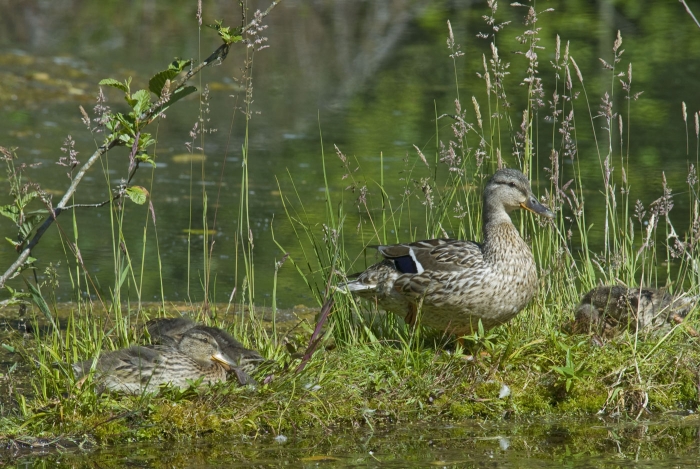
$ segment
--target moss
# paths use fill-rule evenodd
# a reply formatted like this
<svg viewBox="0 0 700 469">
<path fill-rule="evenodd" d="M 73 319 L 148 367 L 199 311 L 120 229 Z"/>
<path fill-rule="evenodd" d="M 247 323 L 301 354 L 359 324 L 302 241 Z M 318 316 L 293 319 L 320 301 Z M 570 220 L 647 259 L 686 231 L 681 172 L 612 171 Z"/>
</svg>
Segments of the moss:
<svg viewBox="0 0 700 469">
<path fill-rule="evenodd" d="M 565 399 L 558 403 L 558 411 L 565 414 L 586 415 L 593 415 L 603 409 L 608 397 L 608 391 L 598 380 L 590 379 L 576 383 L 570 394 Z"/>
<path fill-rule="evenodd" d="M 154 407 L 153 411 L 149 417 L 150 423 L 160 430 L 165 435 L 174 436 L 183 435 L 194 435 L 206 432 L 218 431 L 221 427 L 221 419 L 217 413 L 197 402 L 163 402 Z"/>
<path fill-rule="evenodd" d="M 451 402 L 449 408 L 450 416 L 455 419 L 464 419 L 469 418 L 474 416 L 474 410 L 472 405 L 455 402 Z"/>
<path fill-rule="evenodd" d="M 552 412 L 551 399 L 550 394 L 546 388 L 531 386 L 526 389 L 514 392 L 512 397 L 513 409 L 517 415 L 541 415 Z"/>
</svg>

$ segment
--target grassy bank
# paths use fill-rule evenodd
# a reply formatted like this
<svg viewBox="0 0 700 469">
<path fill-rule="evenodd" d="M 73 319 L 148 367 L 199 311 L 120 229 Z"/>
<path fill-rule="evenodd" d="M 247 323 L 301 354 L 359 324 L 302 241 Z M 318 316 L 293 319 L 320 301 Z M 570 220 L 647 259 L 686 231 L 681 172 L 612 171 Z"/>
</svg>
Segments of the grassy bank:
<svg viewBox="0 0 700 469">
<path fill-rule="evenodd" d="M 668 414 L 697 408 L 697 365 L 700 354 L 697 347 L 680 328 L 663 341 L 639 339 L 635 354 L 630 353 L 632 337 L 621 338 L 602 347 L 593 346 L 587 337 L 556 333 L 535 337 L 523 332 L 523 318 L 480 340 L 481 349 L 470 360 L 460 351 L 442 349 L 429 340 L 409 348 L 397 340 L 330 347 L 319 351 L 300 374 L 293 372 L 299 360 L 285 354 L 257 373 L 258 387 L 239 387 L 234 380 L 217 386 L 183 391 L 166 390 L 155 396 L 96 396 L 92 386 L 77 387 L 69 376 L 60 371 L 34 370 L 33 383 L 48 382 L 48 393 L 36 388 L 37 397 L 19 400 L 20 388 L 15 393 L 18 405 L 0 420 L 0 431 L 7 438 L 29 443 L 38 440 L 59 444 L 112 444 L 138 440 L 185 439 L 212 434 L 279 435 L 323 429 L 329 431 L 352 428 L 383 428 L 388 425 L 463 423 L 474 421 L 528 421 L 536 417 L 583 418 L 598 414 L 608 418 L 654 420 Z M 46 343 L 29 345 L 26 358 L 42 352 L 34 347 L 44 347 Z M 291 335 L 290 347 L 305 337 Z"/>
</svg>

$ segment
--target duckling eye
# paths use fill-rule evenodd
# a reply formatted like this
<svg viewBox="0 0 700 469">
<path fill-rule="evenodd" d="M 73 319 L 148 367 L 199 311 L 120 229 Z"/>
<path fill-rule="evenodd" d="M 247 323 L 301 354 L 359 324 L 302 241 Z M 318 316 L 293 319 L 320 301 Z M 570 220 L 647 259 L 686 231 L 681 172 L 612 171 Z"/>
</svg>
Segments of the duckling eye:
<svg viewBox="0 0 700 469">
<path fill-rule="evenodd" d="M 516 187 L 516 184 L 513 182 L 509 182 L 508 185 L 509 187 L 514 188 Z"/>
</svg>

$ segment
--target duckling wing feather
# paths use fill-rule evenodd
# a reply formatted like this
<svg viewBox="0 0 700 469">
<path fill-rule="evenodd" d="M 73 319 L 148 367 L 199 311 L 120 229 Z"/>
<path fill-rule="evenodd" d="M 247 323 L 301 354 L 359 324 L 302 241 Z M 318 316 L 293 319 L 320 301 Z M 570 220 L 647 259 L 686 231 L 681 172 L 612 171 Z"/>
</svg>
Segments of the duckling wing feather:
<svg viewBox="0 0 700 469">
<path fill-rule="evenodd" d="M 120 350 L 106 354 L 101 358 L 99 364 L 100 368 L 109 369 L 117 371 L 124 369 L 135 369 L 154 368 L 164 366 L 167 361 L 163 352 L 172 352 L 174 349 L 164 346 L 133 346 L 126 349 Z"/>
<path fill-rule="evenodd" d="M 98 359 L 95 369 L 100 374 L 108 374 L 116 371 L 129 370 L 141 370 L 145 368 L 153 369 L 151 368 L 162 366 L 166 361 L 162 352 L 167 350 L 172 352 L 173 348 L 162 346 L 133 346 L 125 349 L 109 352 L 104 352 Z M 81 377 L 89 373 L 93 366 L 94 359 L 89 359 L 72 365 L 76 377 Z"/>
</svg>

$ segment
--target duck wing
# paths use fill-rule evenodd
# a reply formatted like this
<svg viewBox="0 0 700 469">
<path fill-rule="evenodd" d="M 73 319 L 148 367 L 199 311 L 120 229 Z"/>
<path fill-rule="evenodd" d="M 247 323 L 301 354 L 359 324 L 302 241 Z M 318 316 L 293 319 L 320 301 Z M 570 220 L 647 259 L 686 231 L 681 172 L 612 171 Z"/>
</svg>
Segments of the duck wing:
<svg viewBox="0 0 700 469">
<path fill-rule="evenodd" d="M 432 271 L 462 271 L 480 265 L 483 261 L 483 254 L 481 245 L 475 242 L 452 239 L 433 239 L 408 243 L 378 246 L 377 248 L 383 257 L 392 261 L 399 272 L 407 274 L 420 274 L 427 270 Z"/>
</svg>

